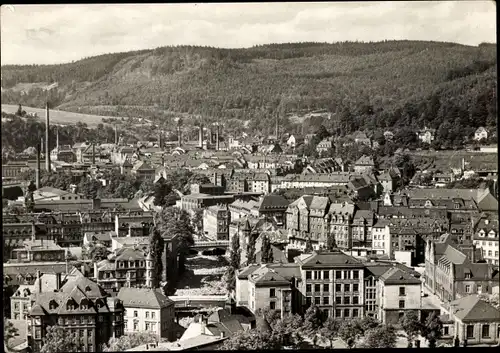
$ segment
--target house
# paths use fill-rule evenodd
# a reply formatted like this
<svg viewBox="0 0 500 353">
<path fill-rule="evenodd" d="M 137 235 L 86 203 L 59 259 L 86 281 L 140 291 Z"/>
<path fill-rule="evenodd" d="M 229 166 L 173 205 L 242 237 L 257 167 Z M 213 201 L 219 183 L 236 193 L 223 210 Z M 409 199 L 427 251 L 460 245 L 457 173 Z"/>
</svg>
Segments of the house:
<svg viewBox="0 0 500 353">
<path fill-rule="evenodd" d="M 473 242 L 475 246 L 479 249 L 481 249 L 483 257 L 487 262 L 497 266 L 499 265 L 499 222 L 497 217 L 489 217 L 485 216 L 474 222 L 473 237 Z"/>
<path fill-rule="evenodd" d="M 370 172 L 374 169 L 375 165 L 373 158 L 373 157 L 365 155 L 364 155 L 358 159 L 354 164 L 354 171 L 357 173 L 363 173 Z"/>
<path fill-rule="evenodd" d="M 158 339 L 165 338 L 171 341 L 176 339 L 173 329 L 175 322 L 174 302 L 162 293 L 162 289 L 138 288 L 134 288 L 122 287 L 116 297 L 122 301 L 124 309 L 124 333 L 143 332 L 151 332 L 157 335 Z"/>
<path fill-rule="evenodd" d="M 285 212 L 288 207 L 289 203 L 287 199 L 280 195 L 264 195 L 259 198 L 258 205 L 258 213 L 259 217 L 263 217 L 268 220 L 275 220 L 278 225 L 284 227 L 286 219 L 285 218 Z"/>
<path fill-rule="evenodd" d="M 24 248 L 19 248 L 13 249 L 12 252 L 11 258 L 16 260 L 18 262 L 34 262 L 57 261 L 64 261 L 66 257 L 66 250 L 58 245 L 53 241 L 45 240 L 33 240 L 27 240 L 23 242 Z"/>
<path fill-rule="evenodd" d="M 58 325 L 62 327 L 68 332 L 72 332 L 79 337 L 79 351 L 90 352 L 101 352 L 111 337 L 119 338 L 123 333 L 123 306 L 120 300 L 114 297 L 110 297 L 98 284 L 85 277 L 78 277 L 70 280 L 61 287 L 51 291 L 43 292 L 40 287 L 31 299 L 31 309 L 30 313 L 32 345 L 33 352 L 38 353 L 42 348 L 48 326 Z"/>
<path fill-rule="evenodd" d="M 333 146 L 333 142 L 332 138 L 326 138 L 321 141 L 318 144 L 316 148 L 316 150 L 320 155 L 329 151 Z"/>
<path fill-rule="evenodd" d="M 353 135 L 355 143 L 363 144 L 369 147 L 371 147 L 371 140 L 367 137 L 366 133 L 358 131 L 358 132 Z"/>
<path fill-rule="evenodd" d="M 423 142 L 424 143 L 431 144 L 433 140 L 434 142 L 435 136 L 436 129 L 430 129 L 426 127 L 423 127 L 425 128 L 421 130 L 416 133 L 419 140 Z"/>
<path fill-rule="evenodd" d="M 377 299 L 378 309 L 378 318 L 382 323 L 394 325 L 398 323 L 407 311 L 417 311 L 420 316 L 420 311 L 422 307 L 421 290 L 422 282 L 410 273 L 404 271 L 397 267 L 393 267 L 381 275 L 378 284 L 377 293 L 378 301 Z"/>
<path fill-rule="evenodd" d="M 270 192 L 270 176 L 266 173 L 255 173 L 247 179 L 250 185 L 250 190 L 253 192 L 267 194 Z"/>
<path fill-rule="evenodd" d="M 117 236 L 115 232 L 113 231 L 109 231 L 107 232 L 86 232 L 84 235 L 83 244 L 84 246 L 88 246 L 92 245 L 99 244 L 108 248 L 111 247 L 112 242 L 112 238 Z"/>
<path fill-rule="evenodd" d="M 449 310 L 446 310 L 444 315 L 440 316 L 443 323 L 443 338 L 446 337 L 452 338 L 457 337 L 461 343 L 467 342 L 467 345 L 484 344 L 497 344 L 500 338 L 500 310 L 484 300 L 478 295 L 468 295 L 468 296 L 452 301 L 449 306 Z"/>
<path fill-rule="evenodd" d="M 155 168 L 153 167 L 148 163 L 144 161 L 137 161 L 134 165 L 131 171 L 132 175 L 134 175 L 138 178 L 144 181 L 148 180 L 153 181 L 155 178 Z"/>
<path fill-rule="evenodd" d="M 77 162 L 76 161 L 76 156 L 72 149 L 70 145 L 60 145 L 62 146 L 58 146 L 51 151 L 51 161 L 63 161 L 69 163 Z"/>
<path fill-rule="evenodd" d="M 216 240 L 229 240 L 229 225 L 231 221 L 231 213 L 227 205 L 223 206 L 219 205 L 215 205 L 204 209 L 203 214 L 203 230 L 204 234 L 211 239 Z"/>
<path fill-rule="evenodd" d="M 43 187 L 38 189 L 33 192 L 33 198 L 35 202 L 39 201 L 60 200 L 77 200 L 81 199 L 80 195 L 76 194 L 63 190 L 52 187 Z"/>
<path fill-rule="evenodd" d="M 290 135 L 286 143 L 288 147 L 293 149 L 304 143 L 304 138 L 298 135 Z"/>
<path fill-rule="evenodd" d="M 479 141 L 483 139 L 487 139 L 488 137 L 488 131 L 487 129 L 483 127 L 480 127 L 475 131 L 474 136 L 474 140 Z"/>
</svg>

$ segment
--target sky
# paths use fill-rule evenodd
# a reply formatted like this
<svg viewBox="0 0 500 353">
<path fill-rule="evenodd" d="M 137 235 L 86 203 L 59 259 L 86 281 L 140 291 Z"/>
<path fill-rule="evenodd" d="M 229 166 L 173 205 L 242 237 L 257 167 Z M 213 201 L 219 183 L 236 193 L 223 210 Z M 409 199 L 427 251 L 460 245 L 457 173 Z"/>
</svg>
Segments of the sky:
<svg viewBox="0 0 500 353">
<path fill-rule="evenodd" d="M 271 43 L 314 41 L 319 42 L 401 40 L 425 40 L 454 42 L 469 45 L 477 45 L 482 42 L 496 43 L 496 5 L 494 1 L 471 1 L 345 2 L 304 3 L 164 4 L 7 5 L 1 5 L 1 64 L 53 64 L 69 62 L 100 54 L 153 48 L 171 45 L 199 45 L 229 48 L 239 48 Z"/>
</svg>

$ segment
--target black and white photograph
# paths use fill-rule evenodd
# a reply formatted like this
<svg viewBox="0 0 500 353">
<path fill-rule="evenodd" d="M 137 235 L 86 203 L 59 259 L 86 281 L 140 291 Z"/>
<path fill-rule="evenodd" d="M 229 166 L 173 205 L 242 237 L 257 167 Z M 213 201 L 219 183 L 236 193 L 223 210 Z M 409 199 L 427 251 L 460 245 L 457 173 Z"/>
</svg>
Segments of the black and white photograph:
<svg viewBox="0 0 500 353">
<path fill-rule="evenodd" d="M 471 347 L 500 347 L 497 66 L 496 1 L 457 1 L 363 1 L 202 3 L 4 4 L 0 8 L 3 327 L 5 353 L 118 352 L 208 350 L 287 350 Z"/>
</svg>

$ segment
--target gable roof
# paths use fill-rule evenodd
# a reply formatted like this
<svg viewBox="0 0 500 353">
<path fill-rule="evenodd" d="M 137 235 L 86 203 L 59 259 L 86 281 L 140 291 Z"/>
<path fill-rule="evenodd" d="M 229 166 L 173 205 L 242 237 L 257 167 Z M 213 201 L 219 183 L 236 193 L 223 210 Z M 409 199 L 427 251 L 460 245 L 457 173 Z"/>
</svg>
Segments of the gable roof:
<svg viewBox="0 0 500 353">
<path fill-rule="evenodd" d="M 454 316 L 465 322 L 495 322 L 500 323 L 500 311 L 496 308 L 490 304 L 483 300 L 477 295 L 471 295 L 452 301 L 451 306 Z"/>
<path fill-rule="evenodd" d="M 175 303 L 171 300 L 161 292 L 161 289 L 157 289 L 135 288 L 121 287 L 117 297 L 122 300 L 124 307 L 134 307 L 159 309 L 167 307 Z"/>
<path fill-rule="evenodd" d="M 416 284 L 420 285 L 421 281 L 409 273 L 402 270 L 400 268 L 392 267 L 386 272 L 380 276 L 381 280 L 383 281 L 385 285 L 389 285 L 410 284 Z"/>
<path fill-rule="evenodd" d="M 287 199 L 280 195 L 265 195 L 260 202 L 259 211 L 264 211 L 276 209 L 285 209 L 288 207 L 289 203 Z"/>
<path fill-rule="evenodd" d="M 332 251 L 313 251 L 312 255 L 305 259 L 297 259 L 298 263 L 300 264 L 302 268 L 314 268 L 321 267 L 319 268 L 334 267 L 363 267 L 363 265 L 360 261 L 355 258 L 351 256 L 346 254 L 339 250 L 334 250 Z"/>
</svg>

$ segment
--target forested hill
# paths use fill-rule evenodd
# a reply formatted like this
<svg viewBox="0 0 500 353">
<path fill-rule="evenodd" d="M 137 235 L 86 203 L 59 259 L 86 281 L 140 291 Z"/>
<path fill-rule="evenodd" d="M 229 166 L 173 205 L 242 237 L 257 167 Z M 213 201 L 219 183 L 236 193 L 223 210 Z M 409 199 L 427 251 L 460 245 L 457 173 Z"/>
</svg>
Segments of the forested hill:
<svg viewBox="0 0 500 353">
<path fill-rule="evenodd" d="M 2 66 L 2 102 L 42 108 L 47 97 L 57 109 L 88 113 L 121 116 L 153 115 L 168 120 L 170 115 L 179 113 L 200 114 L 210 120 L 221 119 L 229 125 L 240 120 L 250 120 L 251 128 L 266 130 L 274 124 L 270 117 L 280 116 L 285 126 L 285 116 L 297 115 L 316 110 L 326 110 L 332 113 L 331 128 L 341 127 L 343 131 L 403 126 L 436 127 L 445 122 L 471 128 L 483 125 L 496 125 L 496 45 L 484 44 L 474 47 L 450 43 L 415 41 L 386 41 L 374 43 L 347 42 L 331 44 L 323 43 L 274 44 L 242 49 L 220 49 L 208 47 L 181 46 L 103 55 L 61 65 Z M 241 122 L 232 125 L 241 127 Z"/>
</svg>

